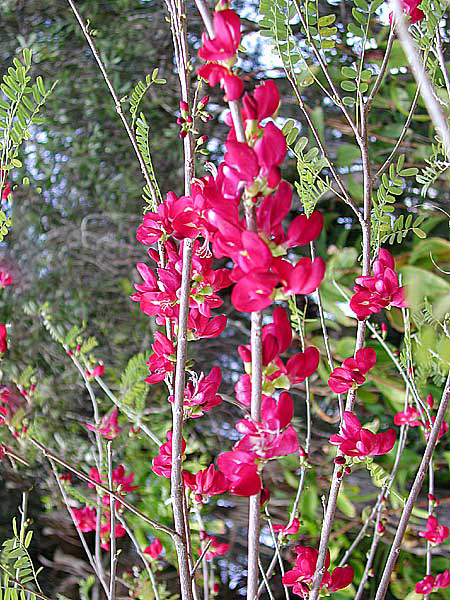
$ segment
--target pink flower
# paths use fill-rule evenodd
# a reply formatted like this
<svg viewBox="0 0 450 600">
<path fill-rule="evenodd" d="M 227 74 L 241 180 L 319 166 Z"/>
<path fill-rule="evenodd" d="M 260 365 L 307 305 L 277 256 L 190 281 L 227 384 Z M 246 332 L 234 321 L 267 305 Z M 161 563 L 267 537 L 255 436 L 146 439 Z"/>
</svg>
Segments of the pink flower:
<svg viewBox="0 0 450 600">
<path fill-rule="evenodd" d="M 295 385 L 303 382 L 307 378 L 311 376 L 317 368 L 320 356 L 318 349 L 314 346 L 310 346 L 302 353 L 300 352 L 296 354 L 287 361 L 286 369 L 291 385 Z"/>
<path fill-rule="evenodd" d="M 330 437 L 330 443 L 339 446 L 340 451 L 347 456 L 355 456 L 359 457 L 380 455 L 388 453 L 394 445 L 396 437 L 395 430 L 391 428 L 385 432 L 376 434 L 362 427 L 356 415 L 349 411 L 344 411 L 342 430 L 340 434 L 335 434 Z"/>
<path fill-rule="evenodd" d="M 427 419 L 425 422 L 425 432 L 424 430 L 425 438 L 428 440 L 431 430 L 432 426 L 433 426 L 436 419 L 435 415 L 434 417 L 431 417 L 432 424 L 430 427 L 430 423 Z M 447 422 L 443 421 L 439 431 L 437 440 L 439 441 L 448 431 L 449 430 L 449 426 Z"/>
<path fill-rule="evenodd" d="M 0 287 L 3 288 L 7 287 L 7 286 L 12 284 L 12 278 L 11 274 L 5 271 L 0 271 Z"/>
<path fill-rule="evenodd" d="M 96 432 L 103 436 L 107 439 L 111 440 L 116 438 L 119 434 L 121 430 L 121 427 L 119 427 L 117 419 L 118 413 L 118 409 L 114 408 L 110 415 L 105 415 L 102 419 L 99 427 L 96 429 L 95 425 L 89 424 L 86 425 L 87 429 L 91 431 Z"/>
<path fill-rule="evenodd" d="M 356 278 L 354 290 L 356 292 L 350 301 L 350 307 L 356 315 L 359 320 L 363 320 L 369 316 L 391 306 L 402 307 L 407 306 L 404 294 L 404 288 L 398 286 L 398 278 L 394 270 L 394 260 L 391 254 L 385 249 L 380 249 L 378 257 L 374 264 L 373 270 L 374 276 L 363 276 Z"/>
<path fill-rule="evenodd" d="M 217 556 L 221 556 L 225 555 L 228 551 L 230 546 L 226 543 L 219 543 L 216 537 L 207 535 L 205 532 L 201 532 L 200 537 L 202 541 L 206 541 L 212 540 L 212 541 L 205 555 L 206 560 L 210 560 Z M 198 553 L 201 554 L 201 548 Z"/>
<path fill-rule="evenodd" d="M 318 288 L 323 278 L 325 271 L 325 264 L 322 258 L 318 257 L 311 261 L 309 258 L 305 257 L 298 261 L 294 268 L 289 262 L 282 260 L 279 261 L 274 268 L 284 283 L 283 292 L 286 294 L 301 294 L 306 295 L 311 293 Z"/>
<path fill-rule="evenodd" d="M 408 406 L 406 412 L 398 412 L 394 417 L 394 421 L 395 425 L 400 426 L 407 424 L 412 427 L 414 427 L 422 425 L 422 422 L 419 417 L 420 417 L 418 410 L 411 406 Z"/>
<path fill-rule="evenodd" d="M 86 505 L 83 509 L 72 509 L 72 512 L 78 527 L 84 533 L 92 531 L 96 529 L 96 510 Z"/>
<path fill-rule="evenodd" d="M 227 322 L 227 317 L 224 315 L 218 315 L 210 319 L 201 314 L 197 309 L 194 308 L 189 311 L 188 322 L 188 328 L 190 333 L 195 339 L 206 338 L 211 338 L 219 336 L 225 329 Z"/>
<path fill-rule="evenodd" d="M 293 593 L 303 598 L 309 598 L 310 588 L 316 569 L 318 554 L 318 550 L 310 547 L 298 546 L 294 549 L 297 555 L 295 566 L 292 570 L 286 572 L 282 579 L 283 583 L 288 586 L 293 588 Z M 325 571 L 321 585 L 321 589 L 324 588 L 330 593 L 346 587 L 352 582 L 354 574 L 353 568 L 349 566 L 335 568 L 330 575 L 329 570 L 330 562 L 329 552 L 327 551 L 325 563 Z"/>
<path fill-rule="evenodd" d="M 6 326 L 2 323 L 0 323 L 0 354 L 2 354 L 6 352 L 8 348 L 7 341 L 7 331 Z"/>
<path fill-rule="evenodd" d="M 237 52 L 241 37 L 240 30 L 240 18 L 234 11 L 227 9 L 228 10 L 216 11 L 213 18 L 214 38 L 211 40 L 207 34 L 203 32 L 202 39 L 203 44 L 199 51 L 199 57 L 206 61 L 226 61 L 231 58 L 234 58 Z"/>
<path fill-rule="evenodd" d="M 442 588 L 450 587 L 450 570 L 447 570 L 434 577 L 431 575 L 427 575 L 424 579 L 416 583 L 415 589 L 416 593 L 423 594 L 425 595 Z"/>
<path fill-rule="evenodd" d="M 100 529 L 101 546 L 105 551 L 109 551 L 110 549 L 111 525 L 109 517 L 107 522 L 102 525 Z M 116 523 L 114 531 L 114 537 L 118 538 L 122 537 L 127 533 L 123 526 L 119 523 Z"/>
<path fill-rule="evenodd" d="M 161 541 L 157 538 L 155 538 L 153 542 L 148 546 L 147 546 L 143 552 L 148 555 L 150 556 L 151 560 L 154 560 L 158 558 L 161 554 L 163 550 L 163 546 Z"/>
<path fill-rule="evenodd" d="M 218 458 L 218 466 L 221 472 L 223 473 L 230 483 L 229 492 L 235 495 L 247 497 L 254 495 L 260 492 L 262 487 L 262 483 L 254 460 L 255 458 L 252 452 L 238 450 L 234 450 L 230 452 L 222 453 Z"/>
<path fill-rule="evenodd" d="M 166 435 L 167 441 L 161 445 L 159 451 L 159 455 L 154 458 L 152 462 L 152 468 L 153 472 L 160 476 L 170 478 L 171 474 L 172 462 L 172 430 L 169 430 Z M 186 448 L 186 442 L 182 438 L 182 454 L 184 455 Z"/>
<path fill-rule="evenodd" d="M 447 538 L 449 534 L 449 528 L 443 525 L 440 525 L 436 517 L 431 514 L 428 518 L 425 532 L 419 532 L 419 536 L 425 538 L 431 543 L 436 545 L 444 542 Z"/>
<path fill-rule="evenodd" d="M 365 382 L 365 374 L 375 365 L 376 359 L 376 354 L 374 349 L 369 347 L 358 350 L 354 358 L 349 358 L 344 361 L 341 367 L 335 368 L 330 375 L 328 383 L 329 387 L 336 393 L 342 393 L 346 392 L 350 389 Z"/>
<path fill-rule="evenodd" d="M 283 525 L 273 525 L 273 531 L 276 533 L 281 533 L 284 535 L 292 535 L 297 534 L 300 526 L 300 522 L 299 520 L 296 516 L 294 519 L 285 526 Z"/>
<path fill-rule="evenodd" d="M 221 372 L 219 367 L 213 367 L 209 375 L 205 376 L 203 372 L 200 377 L 195 383 L 189 382 L 185 389 L 184 398 L 184 407 L 187 414 L 190 418 L 197 418 L 212 410 L 212 408 L 221 404 L 222 400 L 221 396 L 217 394 L 222 378 Z M 169 401 L 173 403 L 173 396 L 169 396 Z"/>
<path fill-rule="evenodd" d="M 84 372 L 87 377 L 92 379 L 96 377 L 100 377 L 104 374 L 105 370 L 105 369 L 104 365 L 97 365 L 92 371 L 86 370 Z"/>
<path fill-rule="evenodd" d="M 418 8 L 421 3 L 421 0 L 402 0 L 403 9 L 405 14 L 409 15 L 412 24 L 421 21 L 425 16 L 422 10 Z"/>
<path fill-rule="evenodd" d="M 175 349 L 172 343 L 162 332 L 156 331 L 154 335 L 156 341 L 151 345 L 154 352 L 148 359 L 146 363 L 149 368 L 151 375 L 144 380 L 148 383 L 157 383 L 163 381 L 168 373 L 174 372 L 174 363 L 171 359 L 175 353 Z"/>
<path fill-rule="evenodd" d="M 272 80 L 268 80 L 254 90 L 253 94 L 245 94 L 242 101 L 243 105 L 242 113 L 244 119 L 259 122 L 264 119 L 273 115 L 277 110 L 280 103 L 280 97 L 278 89 L 276 85 Z"/>
<path fill-rule="evenodd" d="M 2 201 L 7 199 L 9 195 L 11 192 L 11 188 L 9 183 L 6 179 L 3 184 L 1 188 L 1 197 Z M 3 171 L 0 170 L 0 186 L 1 184 L 1 180 L 3 175 Z"/>
<path fill-rule="evenodd" d="M 215 470 L 214 466 L 211 464 L 208 468 L 193 474 L 183 470 L 183 479 L 187 487 L 194 491 L 196 502 L 201 503 L 205 500 L 214 495 L 220 495 L 226 492 L 229 487 L 229 483 L 223 473 Z"/>
</svg>

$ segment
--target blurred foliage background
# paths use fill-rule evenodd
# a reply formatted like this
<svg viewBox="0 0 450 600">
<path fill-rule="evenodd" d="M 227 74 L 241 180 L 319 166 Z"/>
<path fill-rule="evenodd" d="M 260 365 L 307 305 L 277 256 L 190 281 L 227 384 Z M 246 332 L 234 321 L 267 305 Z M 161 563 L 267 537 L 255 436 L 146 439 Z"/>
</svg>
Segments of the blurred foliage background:
<svg viewBox="0 0 450 600">
<path fill-rule="evenodd" d="M 154 325 L 130 299 L 137 261 L 145 261 L 146 253 L 133 237 L 143 211 L 142 175 L 112 101 L 67 3 L 62 0 L 0 0 L 0 52 L 2 71 L 27 47 L 33 50 L 33 75 L 41 75 L 48 84 L 59 82 L 44 108 L 45 124 L 36 127 L 21 156 L 24 165 L 13 173 L 13 228 L 0 247 L 1 264 L 13 272 L 14 285 L 3 291 L 0 320 L 13 323 L 10 352 L 2 367 L 5 381 L 37 382 L 32 408 L 19 412 L 16 427 L 29 426 L 50 447 L 86 469 L 92 462 L 91 439 L 84 425 L 92 420 L 91 403 L 78 373 L 51 331 L 55 328 L 65 337 L 71 329 L 72 340 L 96 338 L 85 346 L 84 356 L 105 363 L 107 385 L 136 409 L 161 439 L 168 427 L 170 410 L 163 387 L 142 385 Z M 151 86 L 141 106 L 149 125 L 152 157 L 161 191 L 182 193 L 182 149 L 177 126 L 178 95 L 171 40 L 162 0 L 88 0 L 76 4 L 95 32 L 95 42 L 124 107 L 136 83 L 157 67 L 166 84 Z M 411 231 L 396 237 L 393 249 L 404 282 L 409 284 L 416 377 L 420 393 L 438 398 L 448 367 L 450 347 L 442 325 L 450 306 L 448 221 L 450 178 L 444 171 L 426 188 L 413 176 L 404 177 L 394 205 L 394 216 L 423 215 L 420 238 Z M 31 468 L 2 463 L 0 539 L 8 538 L 22 491 L 30 489 L 29 513 L 35 534 L 31 548 L 36 561 L 45 566 L 42 588 L 51 597 L 83 598 L 82 585 L 90 571 L 46 461 L 27 450 Z M 321 288 L 334 358 L 339 362 L 353 353 L 355 321 L 345 307 L 345 301 L 335 283 L 348 293 L 359 270 L 360 230 L 352 212 L 331 191 L 324 191 L 318 204 L 326 223 L 316 251 L 327 260 L 327 276 Z M 328 374 L 317 308 L 312 298 L 307 308 L 307 343 L 319 346 L 324 360 L 312 381 L 314 432 L 310 470 L 301 504 L 302 527 L 294 542 L 315 545 L 320 530 L 321 498 L 328 488 L 332 457 L 327 442 L 338 420 L 337 404 L 326 385 Z M 386 77 L 370 113 L 369 132 L 371 158 L 374 171 L 382 165 L 401 134 L 416 88 L 400 46 L 395 40 Z M 232 4 L 243 17 L 245 51 L 239 64 L 249 91 L 255 79 L 275 78 L 282 94 L 279 120 L 291 119 L 311 148 L 314 143 L 277 56 L 272 53 L 269 42 L 258 34 L 259 4 L 251 0 Z M 355 203 L 362 202 L 362 166 L 352 132 L 338 111 L 314 84 L 301 91 L 308 112 Z M 217 560 L 216 574 L 223 599 L 243 595 L 245 577 L 246 501 L 230 496 L 208 504 L 204 513 L 208 532 L 231 544 L 230 554 Z M 126 426 L 114 444 L 117 462 L 135 472 L 139 489 L 132 501 L 152 517 L 170 524 L 169 483 L 150 472 L 156 447 Z M 392 425 L 393 415 L 403 407 L 405 386 L 379 342 L 370 340 L 378 355 L 377 365 L 360 391 L 358 413 L 380 430 Z M 225 380 L 220 391 L 230 398 L 241 367 L 235 348 L 249 337 L 249 319 L 234 312 L 225 289 L 223 312 L 229 316 L 229 326 L 222 337 L 190 345 L 189 353 L 199 371 L 220 365 Z M 365 468 L 353 472 L 345 484 L 333 533 L 332 561 L 350 544 L 379 491 Z M 207 465 L 220 449 L 231 447 L 235 433 L 232 427 L 240 411 L 227 401 L 213 412 L 188 424 L 189 466 Z M 426 517 L 426 488 L 407 534 L 389 597 L 414 600 L 414 583 L 425 575 L 424 543 L 418 536 Z M 387 515 L 387 530 L 377 555 L 366 598 L 371 599 L 402 505 L 425 442 L 414 429 L 404 453 Z M 335 82 L 343 81 L 342 67 L 351 67 L 358 54 L 358 42 L 345 31 L 353 19 L 351 1 L 319 0 L 320 14 L 335 14 L 339 24 L 335 58 L 328 67 Z M 273 491 L 269 509 L 275 522 L 284 522 L 297 485 L 298 458 L 288 457 L 266 469 L 266 485 Z M 420 98 L 400 151 L 405 156 L 404 167 L 425 170 L 435 142 L 431 124 Z M 211 97 L 209 108 L 216 118 L 202 126 L 200 134 L 209 136 L 208 155 L 199 159 L 197 174 L 204 174 L 204 160 L 219 161 L 226 132 L 221 93 L 203 88 Z M 450 449 L 447 435 L 436 451 L 436 494 L 442 501 L 438 519 L 449 526 L 448 502 Z M 379 67 L 389 32 L 386 6 L 373 19 L 366 64 Z M 402 312 L 396 309 L 374 320 L 388 323 L 387 343 L 393 351 L 405 352 Z M 188 2 L 189 38 L 193 60 L 193 84 L 202 27 L 194 5 Z M 165 553 L 159 577 L 173 593 L 177 589 L 173 550 L 165 539 Z M 360 577 L 371 540 L 366 538 L 349 561 Z M 304 390 L 295 392 L 296 420 L 301 442 L 304 438 Z M 283 176 L 293 183 L 305 172 L 290 152 Z M 138 563 L 134 551 L 121 539 L 121 573 Z M 448 565 L 448 546 L 437 547 L 432 569 L 438 573 Z M 136 520 L 131 521 L 143 547 L 155 534 Z M 263 559 L 271 561 L 271 539 L 267 528 L 263 530 Z M 434 80 L 445 107 L 450 102 L 437 69 Z M 274 578 L 275 597 L 284 597 L 279 578 Z M 334 595 L 338 599 L 352 598 L 352 588 Z M 112 404 L 99 392 L 102 413 Z M 377 461 L 389 471 L 393 455 Z M 2 428 L 0 440 L 10 445 L 11 435 Z M 52 321 L 43 327 L 42 305 Z M 296 194 L 292 214 L 301 208 Z M 443 26 L 444 45 L 449 41 Z"/>
</svg>

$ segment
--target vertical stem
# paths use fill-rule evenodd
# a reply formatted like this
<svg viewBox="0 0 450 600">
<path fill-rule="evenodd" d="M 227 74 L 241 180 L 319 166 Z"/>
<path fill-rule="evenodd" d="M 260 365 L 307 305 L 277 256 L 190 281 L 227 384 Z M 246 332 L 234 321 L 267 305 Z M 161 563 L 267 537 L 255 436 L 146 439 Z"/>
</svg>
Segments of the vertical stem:
<svg viewBox="0 0 450 600">
<path fill-rule="evenodd" d="M 116 565 L 117 565 L 116 547 L 115 524 L 116 520 L 115 507 L 115 497 L 109 497 L 110 505 L 110 577 L 109 600 L 115 600 Z M 113 489 L 113 478 L 112 455 L 112 441 L 109 441 L 107 445 L 107 455 L 108 477 L 108 484 L 110 489 Z"/>
<path fill-rule="evenodd" d="M 408 496 L 401 516 L 397 527 L 397 531 L 389 553 L 383 573 L 375 598 L 375 600 L 384 600 L 388 588 L 391 575 L 394 569 L 401 549 L 401 545 L 411 514 L 420 491 L 430 463 L 438 437 L 441 426 L 443 422 L 450 398 L 450 373 L 446 382 L 438 412 L 433 426 L 419 467 L 414 481 Z"/>
<path fill-rule="evenodd" d="M 182 476 L 182 449 L 183 413 L 185 382 L 185 371 L 187 356 L 187 335 L 190 293 L 193 246 L 193 240 L 186 238 L 183 242 L 182 269 L 182 277 L 180 291 L 177 343 L 177 353 L 174 386 L 174 401 L 172 407 L 172 450 L 171 493 L 175 530 L 178 535 L 175 539 L 178 562 L 182 600 L 192 600 L 193 596 L 192 587 L 196 585 L 193 579 L 191 584 L 189 552 L 186 531 L 188 525 L 184 507 L 184 488 Z M 185 5 L 183 0 L 165 0 L 171 19 L 171 27 L 182 100 L 190 106 L 189 72 L 188 68 L 189 58 L 188 54 Z M 188 133 L 184 139 L 184 168 L 185 194 L 189 195 L 191 191 L 191 182 L 194 175 L 194 159 L 192 134 Z"/>
</svg>

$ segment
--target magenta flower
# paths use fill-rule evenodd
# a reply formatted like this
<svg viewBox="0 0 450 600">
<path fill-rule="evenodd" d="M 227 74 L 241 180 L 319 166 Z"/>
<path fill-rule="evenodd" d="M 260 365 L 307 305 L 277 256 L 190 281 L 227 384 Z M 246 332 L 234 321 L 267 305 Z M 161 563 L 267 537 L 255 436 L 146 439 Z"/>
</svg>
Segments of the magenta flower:
<svg viewBox="0 0 450 600">
<path fill-rule="evenodd" d="M 107 439 L 111 440 L 116 438 L 122 430 L 118 423 L 117 419 L 118 415 L 118 410 L 119 409 L 115 408 L 110 415 L 105 415 L 101 420 L 100 426 L 96 429 L 95 425 L 89 424 L 86 425 L 87 429 L 94 432 L 98 433 Z"/>
<path fill-rule="evenodd" d="M 395 425 L 399 426 L 406 425 L 406 424 L 412 427 L 422 426 L 422 422 L 420 419 L 420 415 L 417 409 L 411 406 L 408 406 L 406 411 L 402 412 L 398 412 L 394 417 L 394 421 Z"/>
<path fill-rule="evenodd" d="M 425 16 L 423 12 L 419 7 L 421 0 L 402 0 L 403 9 L 406 14 L 410 16 L 411 24 L 421 21 Z"/>
<path fill-rule="evenodd" d="M 187 487 L 189 487 L 194 493 L 195 502 L 201 503 L 206 500 L 211 496 L 216 495 L 220 495 L 229 490 L 229 482 L 222 472 L 215 470 L 214 466 L 211 464 L 208 468 L 193 474 L 183 470 L 183 479 Z"/>
<path fill-rule="evenodd" d="M 431 514 L 428 518 L 425 532 L 419 532 L 419 536 L 425 538 L 431 543 L 435 545 L 443 543 L 447 538 L 449 534 L 449 528 L 443 525 L 440 525 L 436 517 Z"/>
<path fill-rule="evenodd" d="M 214 13 L 213 22 L 214 33 L 215 37 L 211 40 L 207 34 L 203 32 L 202 39 L 203 44 L 199 51 L 199 57 L 206 61 L 226 61 L 229 59 L 234 58 L 237 52 L 241 37 L 240 30 L 240 18 L 234 11 L 227 9 L 228 10 L 217 11 Z"/>
<path fill-rule="evenodd" d="M 170 478 L 171 474 L 172 462 L 172 430 L 169 430 L 166 435 L 167 442 L 162 444 L 159 449 L 159 455 L 154 458 L 152 462 L 152 468 L 153 472 L 160 476 Z M 186 442 L 182 437 L 182 455 L 184 455 L 186 448 Z"/>
<path fill-rule="evenodd" d="M 242 113 L 245 120 L 249 120 L 259 122 L 264 119 L 273 115 L 278 109 L 280 102 L 280 97 L 277 86 L 272 80 L 268 80 L 254 90 L 253 94 L 245 94 L 242 101 L 243 105 Z"/>
<path fill-rule="evenodd" d="M 298 532 L 300 525 L 300 520 L 296 517 L 286 525 L 273 525 L 273 531 L 276 533 L 280 533 L 284 535 L 294 535 Z"/>
<path fill-rule="evenodd" d="M 72 512 L 78 527 L 83 533 L 87 533 L 96 529 L 96 510 L 87 505 L 82 509 L 72 509 Z"/>
<path fill-rule="evenodd" d="M 450 586 L 450 570 L 447 570 L 440 574 L 435 577 L 431 575 L 427 575 L 424 579 L 416 583 L 415 590 L 416 593 L 426 595 L 438 590 L 438 589 L 445 588 Z"/>
<path fill-rule="evenodd" d="M 385 432 L 375 434 L 367 429 L 363 428 L 355 414 L 349 411 L 344 412 L 342 429 L 340 434 L 335 434 L 330 437 L 330 443 L 338 446 L 341 452 L 346 455 L 360 457 L 381 455 L 390 452 L 394 445 L 396 437 L 395 430 L 391 428 Z"/>
<path fill-rule="evenodd" d="M 161 541 L 157 538 L 155 538 L 153 542 L 148 546 L 147 546 L 143 552 L 145 554 L 149 556 L 150 560 L 154 560 L 158 558 L 161 554 L 163 550 L 163 546 Z"/>
<path fill-rule="evenodd" d="M 101 546 L 105 551 L 109 551 L 110 549 L 111 526 L 110 519 L 109 515 L 107 515 L 108 519 L 106 523 L 102 524 L 100 530 Z M 120 538 L 126 535 L 126 531 L 120 523 L 116 523 L 114 530 L 114 538 Z"/>
<path fill-rule="evenodd" d="M 261 491 L 262 484 L 255 461 L 255 456 L 253 452 L 238 450 L 229 451 L 218 456 L 218 467 L 228 480 L 230 484 L 229 492 L 235 495 L 247 497 L 257 494 Z"/>
<path fill-rule="evenodd" d="M 384 308 L 397 307 L 407 307 L 404 295 L 404 287 L 399 287 L 398 278 L 394 270 L 395 264 L 392 256 L 386 249 L 380 249 L 378 257 L 373 266 L 374 275 L 357 277 L 355 281 L 354 291 L 356 292 L 350 301 L 350 307 L 356 315 L 359 320 L 363 320 L 372 314 L 379 312 Z"/>
<path fill-rule="evenodd" d="M 0 354 L 2 354 L 6 352 L 8 348 L 7 341 L 7 331 L 6 326 L 2 323 L 0 323 Z"/>
<path fill-rule="evenodd" d="M 298 546 L 294 549 L 297 555 L 295 566 L 292 570 L 286 572 L 282 579 L 283 583 L 289 587 L 293 587 L 293 593 L 303 598 L 309 598 L 310 588 L 315 573 L 318 555 L 318 550 L 310 547 Z M 350 566 L 342 567 L 338 567 L 333 570 L 331 574 L 328 570 L 330 565 L 330 559 L 329 552 L 327 551 L 325 563 L 325 571 L 321 585 L 321 589 L 325 588 L 328 594 L 347 587 L 352 582 L 354 575 L 354 569 Z"/>
<path fill-rule="evenodd" d="M 292 386 L 303 382 L 304 380 L 312 375 L 318 366 L 320 355 L 318 350 L 315 346 L 310 346 L 302 353 L 300 352 L 296 354 L 287 361 L 286 368 L 287 374 Z"/>
<path fill-rule="evenodd" d="M 87 377 L 92 379 L 96 377 L 100 377 L 104 374 L 105 370 L 105 369 L 104 365 L 97 365 L 95 368 L 90 371 L 89 370 L 85 370 L 84 372 Z"/>
<path fill-rule="evenodd" d="M 203 372 L 200 377 L 195 383 L 189 382 L 185 389 L 184 400 L 184 407 L 187 413 L 190 418 L 197 418 L 212 410 L 212 408 L 221 404 L 222 400 L 221 396 L 217 394 L 222 378 L 221 372 L 219 367 L 213 367 L 209 375 L 205 376 Z M 173 402 L 173 396 L 170 396 L 168 401 Z"/>
<path fill-rule="evenodd" d="M 225 555 L 228 551 L 230 546 L 226 543 L 218 543 L 216 536 L 210 536 L 201 530 L 200 535 L 200 539 L 207 542 L 211 539 L 211 543 L 205 555 L 206 560 L 210 560 L 217 556 L 221 556 Z M 199 554 L 201 554 L 201 549 L 199 549 Z"/>
<path fill-rule="evenodd" d="M 168 373 L 174 372 L 174 363 L 170 358 L 176 353 L 172 343 L 162 332 L 156 331 L 155 334 L 155 342 L 151 345 L 154 352 L 148 359 L 146 363 L 149 368 L 151 375 L 144 380 L 148 383 L 157 383 L 163 381 Z"/>
<path fill-rule="evenodd" d="M 0 287 L 3 288 L 7 287 L 7 286 L 12 284 L 12 277 L 10 273 L 5 271 L 0 271 Z"/>
<path fill-rule="evenodd" d="M 368 347 L 362 349 L 357 352 L 355 358 L 348 358 L 343 362 L 341 367 L 335 368 L 330 375 L 328 382 L 329 387 L 336 393 L 344 393 L 353 387 L 363 384 L 366 381 L 364 375 L 375 365 L 376 359 L 376 354 L 373 348 Z"/>
</svg>

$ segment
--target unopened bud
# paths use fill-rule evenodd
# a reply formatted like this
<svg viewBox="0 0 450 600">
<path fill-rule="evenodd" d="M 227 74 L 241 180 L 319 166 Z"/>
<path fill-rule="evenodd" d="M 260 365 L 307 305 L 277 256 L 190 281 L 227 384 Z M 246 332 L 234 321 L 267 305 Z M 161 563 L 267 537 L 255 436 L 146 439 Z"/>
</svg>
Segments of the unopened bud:
<svg viewBox="0 0 450 600">
<path fill-rule="evenodd" d="M 343 476 L 343 471 L 338 471 L 337 476 L 338 479 L 341 479 Z"/>
<path fill-rule="evenodd" d="M 176 123 L 179 125 L 183 125 L 185 123 L 185 119 L 183 117 L 179 117 L 176 119 Z"/>
<path fill-rule="evenodd" d="M 183 112 L 188 112 L 189 108 L 188 104 L 186 102 L 182 100 L 181 102 L 180 100 L 180 111 Z"/>
<path fill-rule="evenodd" d="M 347 474 L 347 475 L 351 473 L 351 469 L 348 465 L 346 468 L 345 466 L 345 474 Z"/>
<path fill-rule="evenodd" d="M 209 100 L 209 95 L 205 95 L 199 102 L 198 105 L 198 109 L 202 109 L 208 104 Z"/>
<path fill-rule="evenodd" d="M 192 123 L 193 121 L 193 120 L 192 116 L 187 116 L 186 121 L 188 123 Z"/>
<path fill-rule="evenodd" d="M 264 488 L 261 490 L 260 497 L 260 506 L 262 507 L 269 501 L 270 497 L 270 492 L 268 488 Z"/>
<path fill-rule="evenodd" d="M 346 462 L 346 460 L 344 456 L 336 456 L 334 459 L 334 463 L 337 465 L 344 465 Z"/>
<path fill-rule="evenodd" d="M 428 394 L 426 397 L 426 401 L 429 408 L 432 409 L 433 407 L 434 402 L 432 394 Z"/>
</svg>

